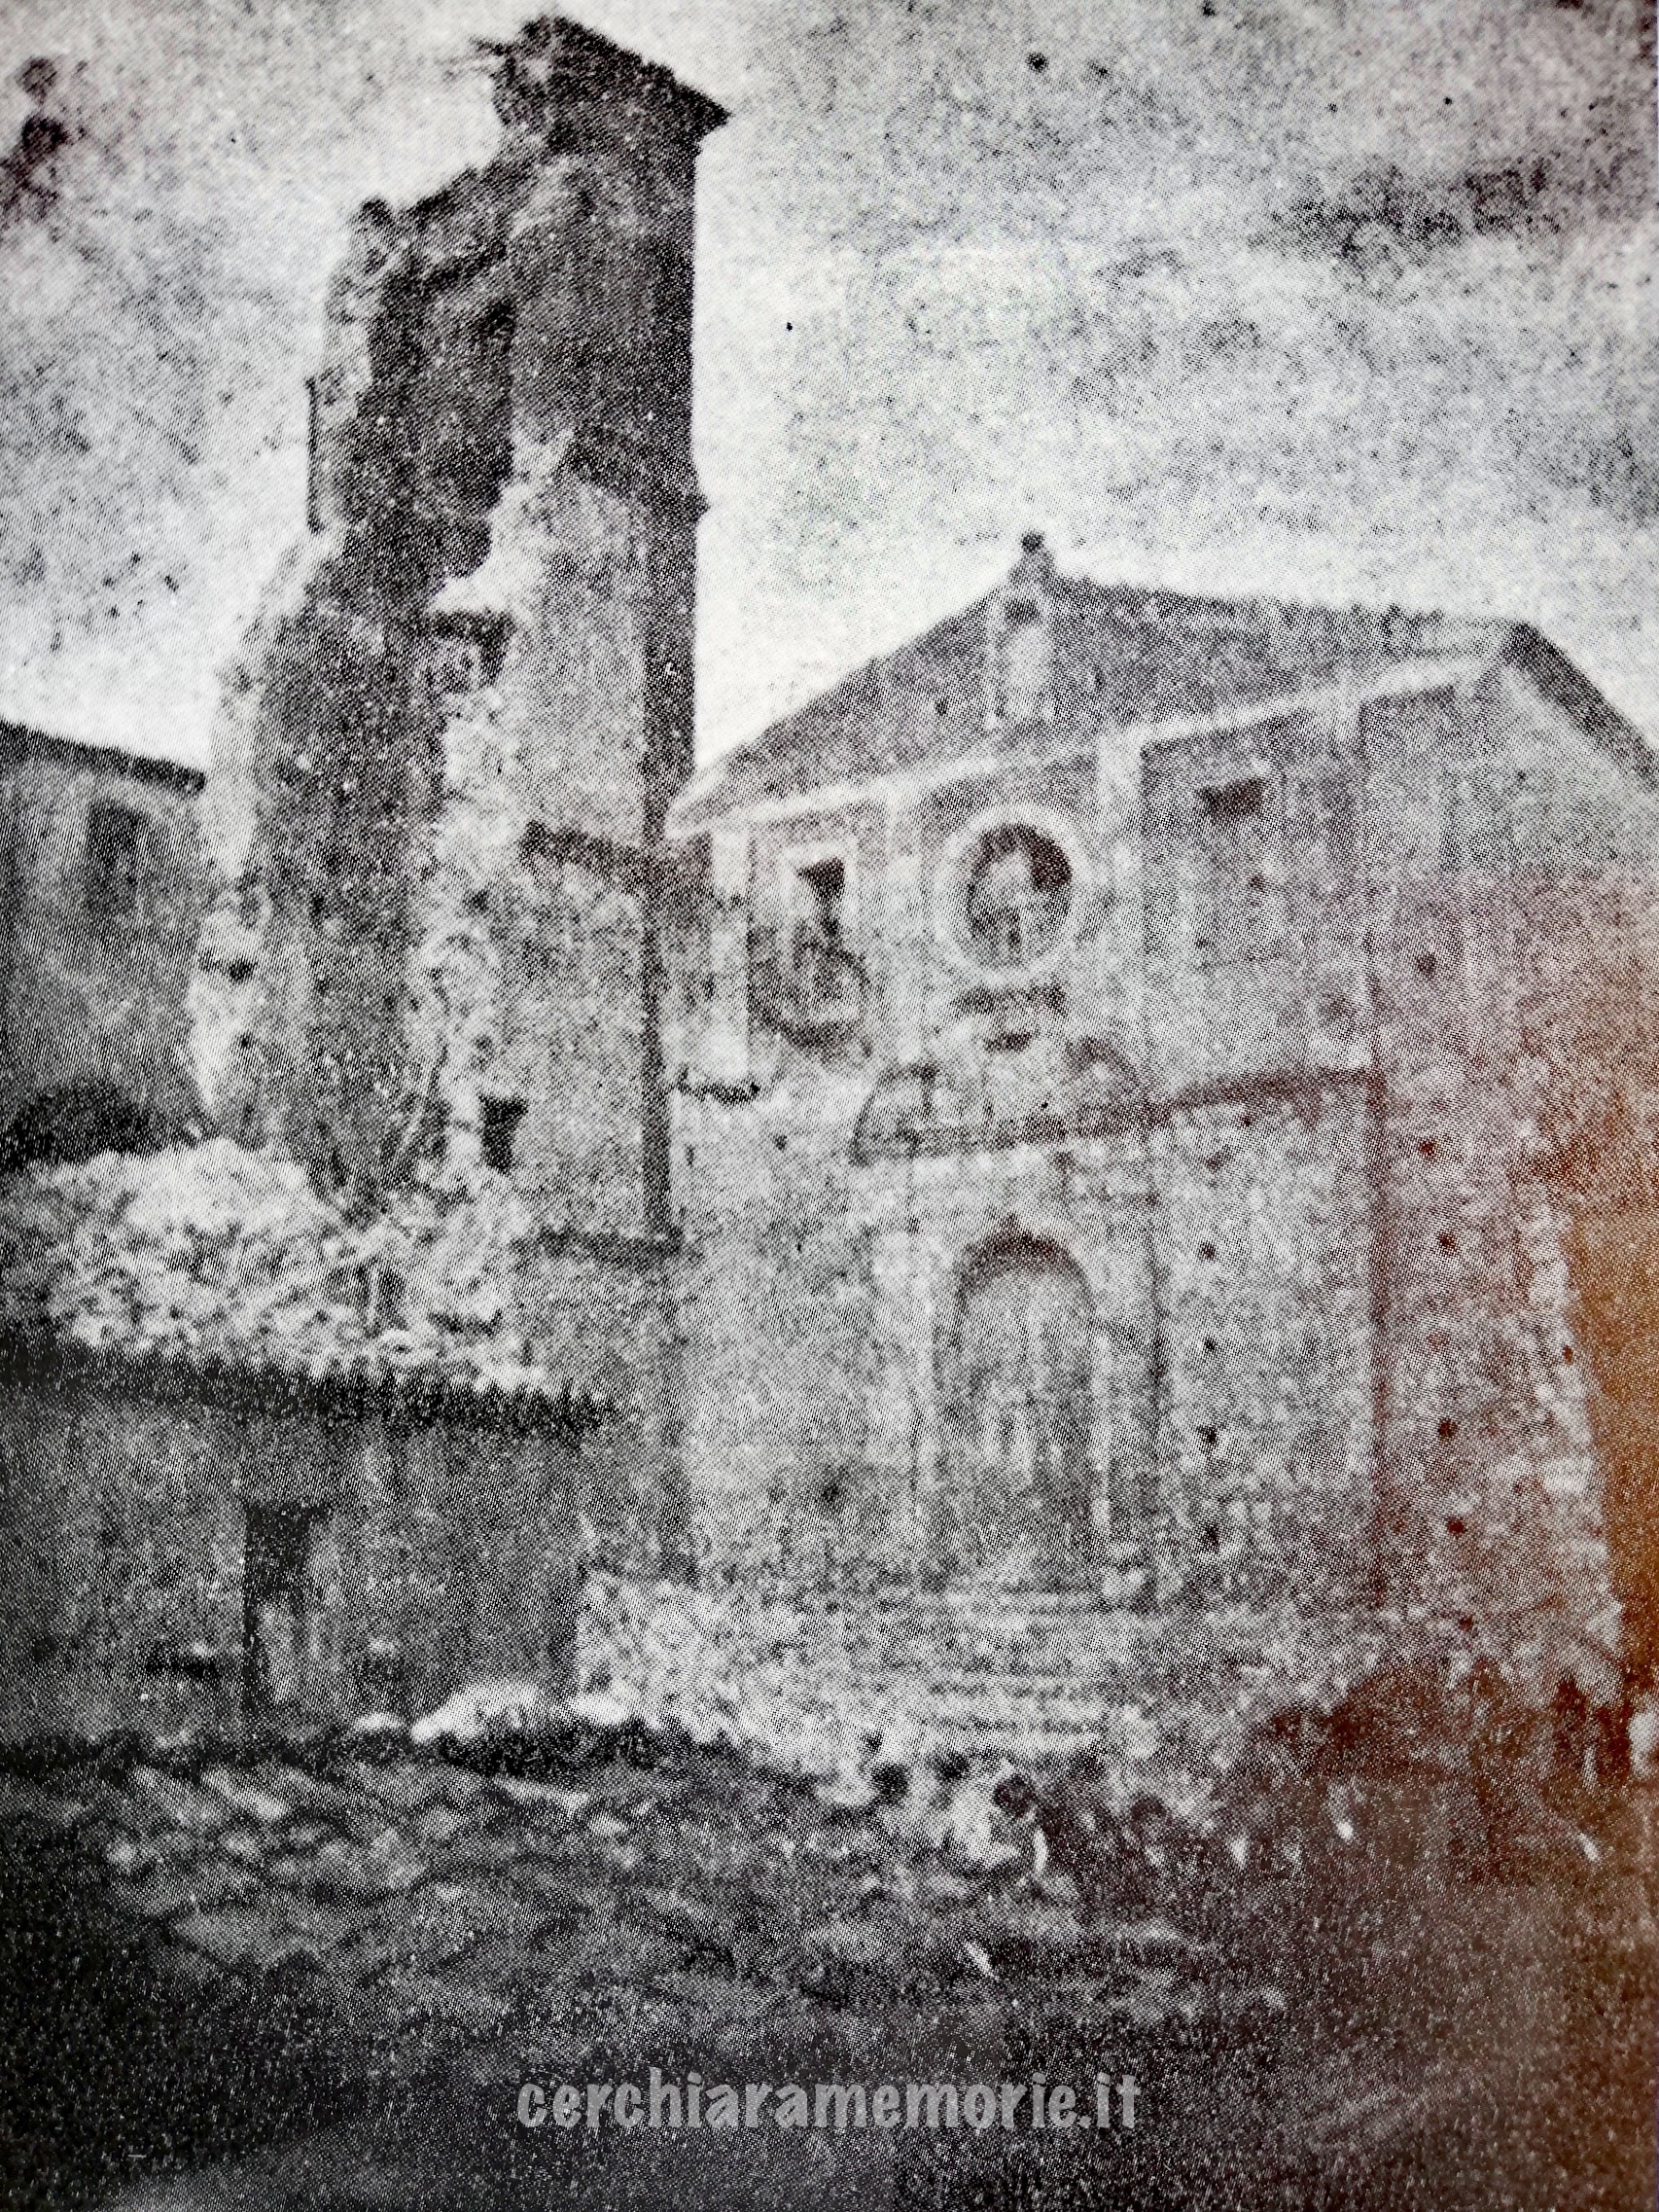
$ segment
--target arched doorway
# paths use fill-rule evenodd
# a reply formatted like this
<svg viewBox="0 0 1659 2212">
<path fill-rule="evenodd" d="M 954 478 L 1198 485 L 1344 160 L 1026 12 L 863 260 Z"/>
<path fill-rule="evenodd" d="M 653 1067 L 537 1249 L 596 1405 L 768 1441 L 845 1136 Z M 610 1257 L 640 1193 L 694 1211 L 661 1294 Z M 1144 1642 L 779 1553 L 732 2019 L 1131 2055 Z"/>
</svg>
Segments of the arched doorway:
<svg viewBox="0 0 1659 2212">
<path fill-rule="evenodd" d="M 1009 1583 L 1054 1583 L 1085 1572 L 1089 1554 L 1093 1310 L 1081 1271 L 1058 1245 L 1009 1230 L 972 1254 L 961 1272 L 944 1365 L 946 1478 L 940 1563 L 949 1571 Z"/>
</svg>

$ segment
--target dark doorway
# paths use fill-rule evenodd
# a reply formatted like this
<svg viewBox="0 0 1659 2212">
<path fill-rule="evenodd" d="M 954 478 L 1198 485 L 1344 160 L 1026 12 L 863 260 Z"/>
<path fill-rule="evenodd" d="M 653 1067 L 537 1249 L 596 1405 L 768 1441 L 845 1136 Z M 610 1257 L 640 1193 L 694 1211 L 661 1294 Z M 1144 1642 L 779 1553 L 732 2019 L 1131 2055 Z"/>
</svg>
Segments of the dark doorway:
<svg viewBox="0 0 1659 2212">
<path fill-rule="evenodd" d="M 331 1516 L 321 1507 L 284 1504 L 248 1507 L 244 1560 L 244 1712 L 253 1719 L 324 1710 L 332 1704 L 339 1667 L 339 1572 Z"/>
</svg>

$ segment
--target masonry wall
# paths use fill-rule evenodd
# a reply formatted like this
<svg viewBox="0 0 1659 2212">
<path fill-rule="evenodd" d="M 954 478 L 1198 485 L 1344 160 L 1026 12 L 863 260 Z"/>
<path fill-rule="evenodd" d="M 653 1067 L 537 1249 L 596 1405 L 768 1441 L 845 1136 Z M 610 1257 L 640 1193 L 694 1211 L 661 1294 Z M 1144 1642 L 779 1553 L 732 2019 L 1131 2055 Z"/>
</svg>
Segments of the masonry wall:
<svg viewBox="0 0 1659 2212">
<path fill-rule="evenodd" d="M 1654 1529 L 1659 1525 L 1659 1487 L 1645 1443 L 1659 1416 L 1645 1351 L 1654 1321 L 1647 1284 L 1655 1262 L 1653 1200 L 1659 1182 L 1659 795 L 1652 759 L 1542 640 L 1533 640 L 1514 664 L 1497 671 L 1480 701 L 1507 799 L 1503 914 L 1511 981 L 1506 1011 L 1517 1040 L 1527 1217 L 1535 1224 L 1522 1254 L 1522 1281 L 1534 1327 L 1526 1339 L 1539 1419 L 1554 1445 L 1541 1476 L 1572 1538 L 1551 1561 L 1556 1576 L 1609 1581 L 1623 1611 L 1618 1648 L 1638 1680 L 1649 1679 L 1659 1642 Z"/>
<path fill-rule="evenodd" d="M 0 869 L 5 873 L 6 935 L 0 949 L 0 1129 L 31 1100 L 74 1085 L 106 1084 L 163 1124 L 186 1124 L 198 1113 L 187 1052 L 186 991 L 206 892 L 194 791 L 108 760 L 73 758 L 66 750 L 0 762 Z M 114 804 L 141 818 L 145 841 L 132 910 L 102 914 L 88 896 L 88 838 L 91 809 L 97 803 Z"/>
<path fill-rule="evenodd" d="M 1656 822 L 1650 773 L 1524 668 L 1449 662 L 1339 685 L 1316 705 L 1156 742 L 1146 757 L 1145 853 L 1133 868 L 1080 787 L 1050 784 L 1091 856 L 1091 903 L 1042 990 L 974 986 L 941 955 L 937 874 L 954 829 L 994 801 L 1012 817 L 1026 804 L 1020 767 L 757 815 L 715 834 L 725 882 L 744 881 L 759 917 L 784 912 L 778 880 L 820 850 L 846 855 L 867 987 L 861 1021 L 826 1044 L 768 1035 L 764 1006 L 736 1004 L 752 1100 L 689 1100 L 682 1117 L 688 1234 L 696 1254 L 691 1475 L 710 1527 L 700 1606 L 770 1680 L 840 1679 L 860 1713 L 930 1714 L 950 1739 L 1057 1744 L 1088 1702 L 1108 1734 L 1128 1693 L 1123 1637 L 1159 1721 L 1216 1748 L 1244 1712 L 1333 1695 L 1378 1659 L 1485 1650 L 1539 1698 L 1566 1673 L 1609 1695 L 1621 1658 L 1656 1647 L 1651 1613 L 1633 1646 L 1615 1599 L 1659 1587 L 1633 1409 L 1652 1378 L 1629 1353 L 1645 1265 L 1623 1249 L 1586 1272 L 1586 1225 L 1655 1198 L 1651 881 Z M 1082 1265 L 1127 1357 L 1097 1347 L 1097 1375 L 1141 1374 L 1140 1459 L 1106 1476 L 1095 1598 L 973 1589 L 982 1648 L 941 1612 L 939 1334 L 953 1267 L 997 1224 L 1046 1231 Z M 1144 1003 L 1144 1090 L 1078 1088 L 1077 1045 Z M 704 1634 L 665 1585 L 620 1644 L 590 1621 L 587 1666 L 638 1672 L 653 1618 Z M 1218 871 L 1215 826 L 1260 804 L 1249 883 Z M 762 1561 L 780 1611 L 752 1616 L 746 1581 Z M 1133 1427 L 1118 1404 L 1095 1444 L 1101 1468 Z M 1013 1021 L 1032 1038 L 1011 1057 L 988 1049 Z M 904 1052 L 934 1063 L 925 1085 L 884 1056 Z"/>
<path fill-rule="evenodd" d="M 872 1477 L 867 1455 L 875 1289 L 870 1240 L 854 1230 L 849 1207 L 850 1138 L 863 1086 L 843 1083 L 817 1093 L 806 1111 L 702 1101 L 681 1129 L 682 1189 L 687 1193 L 682 1311 L 687 1387 L 685 1448 L 700 1572 L 813 1581 L 841 1553 L 890 1558 L 898 1502 Z"/>
<path fill-rule="evenodd" d="M 1173 1108 L 1152 1134 L 1162 1384 L 1154 1530 L 1161 1602 L 1185 1609 L 1229 1604 L 1343 1610 L 1376 1598 L 1374 1382 L 1369 1248 L 1376 1224 L 1366 1163 L 1370 1101 L 1364 1082 L 1339 1077 L 1288 1089 L 1263 1084 L 1235 1098 Z"/>
<path fill-rule="evenodd" d="M 1475 690 L 1379 705 L 1361 721 L 1367 760 L 1376 1052 L 1382 1088 L 1376 1161 L 1382 1208 L 1376 1291 L 1385 1353 L 1377 1409 L 1384 1447 L 1381 1520 L 1386 1580 L 1411 1611 L 1451 1622 L 1500 1650 L 1519 1672 L 1545 1687 L 1565 1669 L 1609 1679 L 1620 1642 L 1606 1544 L 1602 1480 L 1589 1419 L 1590 1376 L 1578 1356 L 1567 1263 L 1567 1221 L 1538 1121 L 1540 1068 L 1553 1059 L 1571 1083 L 1556 1021 L 1536 1026 L 1537 985 L 1557 956 L 1517 860 L 1534 836 L 1504 717 L 1494 711 L 1503 677 Z M 1555 767 L 1565 785 L 1598 782 L 1602 769 L 1582 732 L 1563 731 Z M 1566 887 L 1565 851 L 1538 848 L 1544 874 Z M 1630 791 L 1625 804 L 1640 817 L 1641 792 Z"/>
<path fill-rule="evenodd" d="M 1149 744 L 1143 759 L 1147 1086 L 1164 1097 L 1232 1080 L 1365 1066 L 1367 1017 L 1360 893 L 1360 793 L 1352 716 L 1330 705 L 1315 711 L 1286 711 L 1242 727 Z"/>
</svg>

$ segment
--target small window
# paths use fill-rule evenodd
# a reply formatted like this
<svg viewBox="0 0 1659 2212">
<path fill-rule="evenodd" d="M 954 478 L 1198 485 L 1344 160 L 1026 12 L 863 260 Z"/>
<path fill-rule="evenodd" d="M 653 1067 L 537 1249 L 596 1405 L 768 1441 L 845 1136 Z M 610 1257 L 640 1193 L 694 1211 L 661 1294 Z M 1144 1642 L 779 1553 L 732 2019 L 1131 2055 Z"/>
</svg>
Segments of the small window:
<svg viewBox="0 0 1659 2212">
<path fill-rule="evenodd" d="M 481 1153 L 484 1165 L 495 1172 L 506 1174 L 512 1169 L 517 1133 L 526 1110 L 526 1102 L 522 1099 L 485 1096 L 481 1102 Z"/>
<path fill-rule="evenodd" d="M 1264 784 L 1259 777 L 1201 793 L 1201 807 L 1207 823 L 1218 826 L 1226 826 L 1260 819 L 1264 807 Z"/>
<path fill-rule="evenodd" d="M 1277 921 L 1271 867 L 1271 815 L 1266 779 L 1256 775 L 1198 793 L 1200 875 L 1196 934 L 1199 955 L 1209 964 L 1260 957 L 1268 951 Z"/>
<path fill-rule="evenodd" d="M 842 940 L 846 880 L 845 864 L 839 859 L 832 858 L 799 869 L 798 879 L 802 889 L 803 922 L 824 943 L 838 946 Z"/>
<path fill-rule="evenodd" d="M 86 895 L 88 911 L 100 918 L 109 919 L 134 916 L 139 910 L 148 829 L 145 818 L 125 806 L 101 803 L 92 805 L 88 817 L 86 880 Z"/>
<path fill-rule="evenodd" d="M 428 664 L 432 692 L 440 701 L 461 698 L 498 680 L 506 658 L 509 624 L 506 617 L 490 614 L 443 614 L 432 619 Z"/>
<path fill-rule="evenodd" d="M 861 1010 L 858 970 L 849 950 L 848 872 L 844 859 L 834 856 L 794 865 L 787 882 L 788 910 L 784 945 L 787 991 L 796 1018 L 834 1022 L 856 1019 Z"/>
</svg>

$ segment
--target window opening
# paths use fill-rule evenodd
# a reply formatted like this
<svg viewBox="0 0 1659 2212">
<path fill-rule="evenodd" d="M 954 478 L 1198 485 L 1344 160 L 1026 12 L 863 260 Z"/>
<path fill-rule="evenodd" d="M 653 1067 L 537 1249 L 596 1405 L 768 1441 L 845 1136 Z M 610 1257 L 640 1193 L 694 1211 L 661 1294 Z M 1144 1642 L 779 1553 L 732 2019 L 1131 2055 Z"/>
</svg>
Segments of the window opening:
<svg viewBox="0 0 1659 2212">
<path fill-rule="evenodd" d="M 481 1102 L 481 1150 L 484 1166 L 496 1172 L 509 1173 L 512 1169 L 517 1133 L 526 1110 L 526 1102 L 523 1098 L 487 1096 Z"/>
<path fill-rule="evenodd" d="M 1198 950 L 1211 962 L 1257 957 L 1266 950 L 1273 927 L 1268 792 L 1265 779 L 1256 775 L 1199 793 L 1201 877 L 1197 932 Z"/>
<path fill-rule="evenodd" d="M 969 868 L 963 918 L 970 946 L 989 966 L 1004 968 L 1022 967 L 1050 949 L 1060 937 L 1071 904 L 1072 873 L 1066 855 L 1054 840 L 1022 824 L 993 829 L 981 838 Z"/>
</svg>

